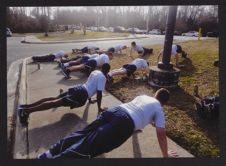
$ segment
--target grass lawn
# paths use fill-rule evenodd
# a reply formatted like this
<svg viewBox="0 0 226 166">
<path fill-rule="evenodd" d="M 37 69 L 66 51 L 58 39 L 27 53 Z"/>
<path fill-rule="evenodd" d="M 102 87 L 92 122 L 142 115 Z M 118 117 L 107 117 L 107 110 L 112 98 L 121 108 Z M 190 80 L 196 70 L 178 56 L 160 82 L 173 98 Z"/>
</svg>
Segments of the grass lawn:
<svg viewBox="0 0 226 166">
<path fill-rule="evenodd" d="M 195 98 L 193 94 L 194 85 L 198 85 L 200 96 L 213 95 L 219 95 L 219 83 L 218 68 L 213 65 L 213 61 L 217 59 L 219 54 L 218 45 L 218 39 L 208 39 L 200 42 L 196 41 L 189 41 L 181 43 L 182 47 L 189 55 L 189 59 L 181 59 L 179 63 L 187 65 L 181 69 L 180 81 L 178 89 L 170 90 L 171 96 L 169 103 L 165 106 L 164 105 L 166 120 L 166 128 L 168 137 L 169 137 L 197 157 L 215 157 L 219 156 L 219 143 L 218 120 L 204 120 L 199 117 L 195 109 Z M 124 76 L 116 76 L 113 83 L 106 89 L 123 102 L 128 102 L 138 95 L 145 94 L 151 95 L 156 91 L 145 82 L 132 80 Z M 123 64 L 130 63 L 135 58 L 139 56 L 135 53 L 132 57 L 128 57 L 125 53 L 114 58 L 111 62 L 111 67 L 112 69 L 121 67 Z M 156 65 L 157 54 L 163 46 L 161 45 L 149 45 L 148 47 L 154 49 L 154 55 L 143 57 L 149 61 L 150 65 Z M 173 57 L 173 62 L 175 62 Z"/>
<path fill-rule="evenodd" d="M 44 36 L 44 33 L 40 34 L 40 33 L 36 35 L 37 38 L 44 41 L 53 41 L 70 40 L 87 39 L 105 38 L 118 37 L 127 37 L 130 35 L 127 33 L 122 33 L 104 32 L 93 32 L 87 31 L 85 36 L 82 31 L 75 31 L 74 33 L 70 33 L 70 31 L 65 31 L 67 32 L 50 33 L 49 32 L 49 36 L 47 37 Z"/>
</svg>

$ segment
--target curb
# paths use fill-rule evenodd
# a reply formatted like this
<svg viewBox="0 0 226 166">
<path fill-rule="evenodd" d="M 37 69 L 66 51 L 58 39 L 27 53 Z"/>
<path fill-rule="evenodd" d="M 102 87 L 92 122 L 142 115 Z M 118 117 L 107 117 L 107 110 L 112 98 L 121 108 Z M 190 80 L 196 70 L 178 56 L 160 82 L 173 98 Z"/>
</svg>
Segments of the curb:
<svg viewBox="0 0 226 166">
<path fill-rule="evenodd" d="M 13 150 L 15 138 L 16 119 L 17 118 L 16 111 L 15 111 L 17 107 L 18 104 L 19 84 L 21 76 L 20 74 L 21 74 L 22 59 L 18 59 L 20 60 L 15 61 L 11 64 L 7 74 L 7 85 L 8 83 L 7 92 L 7 134 L 7 142 L 8 140 L 7 147 L 7 152 L 10 157 L 14 156 L 13 155 Z"/>
<path fill-rule="evenodd" d="M 26 37 L 24 37 L 24 38 L 21 42 L 21 43 L 30 44 L 51 44 L 66 43 L 79 43 L 83 42 L 98 41 L 102 41 L 117 40 L 121 40 L 132 39 L 136 39 L 149 38 L 147 37 L 139 37 L 123 38 L 110 38 L 96 39 L 80 40 L 76 40 L 60 41 L 44 41 L 38 42 L 26 41 Z"/>
<path fill-rule="evenodd" d="M 28 158 L 27 137 L 26 139 L 27 133 L 27 128 L 21 126 L 16 114 L 16 119 L 15 121 L 17 125 L 16 124 L 15 131 L 15 136 L 13 152 L 13 158 L 17 158 L 26 159 Z M 25 58 L 23 61 L 21 69 L 20 80 L 19 85 L 18 83 L 19 88 L 18 103 L 16 104 L 23 103 L 27 103 L 27 62 L 28 58 Z M 23 142 L 19 141 L 21 140 L 26 140 Z M 15 108 L 17 108 L 16 106 Z"/>
</svg>

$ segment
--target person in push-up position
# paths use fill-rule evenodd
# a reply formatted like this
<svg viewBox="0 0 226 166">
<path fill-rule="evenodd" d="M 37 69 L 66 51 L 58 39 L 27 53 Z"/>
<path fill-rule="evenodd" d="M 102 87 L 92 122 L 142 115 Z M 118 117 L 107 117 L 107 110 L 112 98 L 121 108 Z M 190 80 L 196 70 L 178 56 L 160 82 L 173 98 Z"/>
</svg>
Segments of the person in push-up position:
<svg viewBox="0 0 226 166">
<path fill-rule="evenodd" d="M 109 81 L 113 80 L 113 76 L 117 75 L 121 75 L 126 74 L 129 78 L 135 71 L 142 70 L 146 72 L 144 73 L 148 73 L 149 71 L 149 62 L 146 61 L 146 60 L 139 58 L 135 58 L 137 59 L 133 60 L 131 64 L 126 64 L 121 67 L 122 68 L 116 69 L 115 69 L 109 72 L 108 75 L 108 81 Z"/>
<path fill-rule="evenodd" d="M 88 98 L 91 103 L 92 103 L 91 97 L 97 94 L 97 99 L 98 113 L 99 113 L 104 110 L 101 107 L 102 95 L 102 91 L 104 91 L 106 82 L 107 73 L 108 73 L 110 69 L 110 65 L 108 63 L 104 63 L 102 67 L 101 71 L 97 70 L 93 71 L 88 78 L 88 80 L 82 85 L 75 85 L 74 87 L 70 88 L 65 92 L 55 97 L 44 98 L 38 101 L 31 104 L 28 104 L 20 105 L 18 109 L 18 114 L 20 123 L 25 127 L 28 123 L 28 118 L 31 113 L 41 111 L 48 110 L 46 109 L 61 107 L 61 106 L 70 107 L 71 109 L 83 106 L 86 102 Z"/>
<path fill-rule="evenodd" d="M 66 53 L 62 50 L 61 50 L 59 51 L 58 51 L 54 53 L 48 54 L 50 55 L 40 56 L 32 56 L 32 60 L 35 62 L 52 62 L 57 59 L 61 59 L 66 58 L 66 59 L 68 58 L 68 54 L 64 54 Z"/>
<path fill-rule="evenodd" d="M 91 53 L 91 52 L 99 50 L 99 47 L 98 47 L 94 45 L 88 45 L 83 48 L 81 49 L 72 49 L 72 52 L 75 53 Z"/>
<path fill-rule="evenodd" d="M 85 53 L 84 55 L 80 57 L 75 60 L 72 60 L 64 63 L 60 63 L 60 65 L 58 66 L 63 67 L 69 67 L 78 65 L 87 63 L 89 59 L 93 59 L 99 56 L 99 54 L 89 54 Z"/>
<path fill-rule="evenodd" d="M 171 51 L 171 55 L 175 57 L 176 63 L 175 61 L 175 66 L 178 66 L 179 60 L 179 56 L 181 53 L 181 57 L 186 58 L 187 58 L 187 53 L 183 50 L 182 49 L 181 45 L 177 45 L 173 44 L 172 47 Z M 160 56 L 163 54 L 163 48 L 159 53 L 157 59 L 157 64 L 159 61 Z"/>
<path fill-rule="evenodd" d="M 146 48 L 138 44 L 135 44 L 137 43 L 133 41 L 131 44 L 131 47 L 129 56 L 132 56 L 132 51 L 136 51 L 139 55 L 143 56 L 152 54 L 153 53 L 153 49 L 151 48 Z"/>
<path fill-rule="evenodd" d="M 81 71 L 85 71 L 87 74 L 88 75 L 94 70 L 95 70 L 96 67 L 100 67 L 105 63 L 109 63 L 112 58 L 113 58 L 113 54 L 110 52 L 106 53 L 108 54 L 102 54 L 92 59 L 89 59 L 86 63 L 75 66 L 64 67 L 63 66 L 62 71 L 66 79 L 70 78 L 70 73 L 72 72 Z"/>
<path fill-rule="evenodd" d="M 125 45 L 119 44 L 113 47 L 110 47 L 107 51 L 107 52 L 118 53 L 122 54 L 122 51 L 125 49 L 127 49 L 127 46 Z"/>
<path fill-rule="evenodd" d="M 146 125 L 150 124 L 155 126 L 158 141 L 163 157 L 176 157 L 178 154 L 168 151 L 167 140 L 165 130 L 165 118 L 164 114 L 163 107 L 169 99 L 169 91 L 163 88 L 156 91 L 154 97 L 152 97 L 145 95 L 138 96 L 130 102 L 119 105 L 108 109 L 104 111 L 90 124 L 83 129 L 72 133 L 59 141 L 53 145 L 45 152 L 37 156 L 38 159 L 49 159 L 72 158 L 93 158 L 107 152 L 111 151 L 116 148 L 123 144 L 135 131 L 142 130 Z"/>
</svg>

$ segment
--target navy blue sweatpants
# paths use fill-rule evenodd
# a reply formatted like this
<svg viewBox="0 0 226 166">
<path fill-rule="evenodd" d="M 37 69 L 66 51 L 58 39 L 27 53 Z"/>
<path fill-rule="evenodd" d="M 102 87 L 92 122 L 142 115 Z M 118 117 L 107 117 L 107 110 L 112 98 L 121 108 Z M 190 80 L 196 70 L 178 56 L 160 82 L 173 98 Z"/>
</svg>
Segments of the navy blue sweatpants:
<svg viewBox="0 0 226 166">
<path fill-rule="evenodd" d="M 92 158 L 94 157 L 110 151 L 118 147 L 126 141 L 133 133 L 134 129 L 134 125 L 133 121 L 126 111 L 122 107 L 118 106 L 107 110 L 101 113 L 95 121 L 94 121 L 82 130 L 71 133 L 70 135 L 62 139 L 52 146 L 49 150 L 52 155 L 56 158 Z"/>
</svg>

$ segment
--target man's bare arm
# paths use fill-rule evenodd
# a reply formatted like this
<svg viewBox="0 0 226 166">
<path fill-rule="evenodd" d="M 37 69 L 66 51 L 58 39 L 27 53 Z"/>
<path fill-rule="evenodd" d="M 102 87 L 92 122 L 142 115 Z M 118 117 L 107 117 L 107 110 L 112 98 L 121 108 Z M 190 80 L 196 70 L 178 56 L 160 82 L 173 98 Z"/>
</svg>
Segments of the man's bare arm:
<svg viewBox="0 0 226 166">
<path fill-rule="evenodd" d="M 160 128 L 156 127 L 156 132 L 159 144 L 163 157 L 169 157 L 168 154 L 168 148 L 166 135 L 165 130 L 164 128 Z"/>
</svg>

